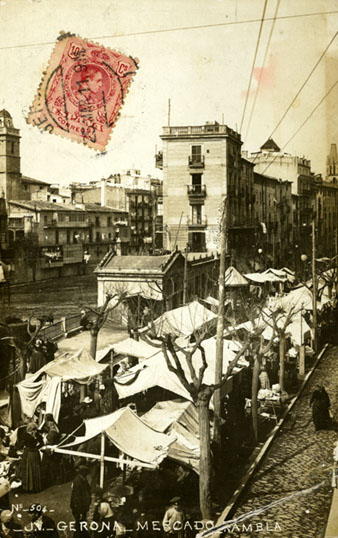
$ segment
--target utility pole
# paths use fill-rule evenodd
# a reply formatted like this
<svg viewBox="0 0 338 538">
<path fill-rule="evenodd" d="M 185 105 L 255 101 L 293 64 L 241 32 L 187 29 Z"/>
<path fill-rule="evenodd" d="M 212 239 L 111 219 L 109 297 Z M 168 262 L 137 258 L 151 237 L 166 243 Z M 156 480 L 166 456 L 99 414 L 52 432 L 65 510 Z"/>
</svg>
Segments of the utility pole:
<svg viewBox="0 0 338 538">
<path fill-rule="evenodd" d="M 226 257 L 228 248 L 227 239 L 227 197 L 225 197 L 222 212 L 220 234 L 221 234 L 220 257 L 220 261 L 218 285 L 219 288 L 218 299 L 217 330 L 216 335 L 216 351 L 215 374 L 215 384 L 222 382 L 223 364 L 223 344 L 224 322 L 225 279 Z M 214 391 L 214 440 L 217 446 L 220 448 L 221 442 L 221 388 Z"/>
<path fill-rule="evenodd" d="M 313 212 L 312 221 L 312 282 L 313 304 L 313 333 L 314 351 L 317 352 L 317 343 L 318 345 L 317 338 L 317 291 L 316 268 L 316 231 L 315 212 Z"/>
<path fill-rule="evenodd" d="M 187 279 L 188 260 L 188 244 L 186 244 L 184 262 L 184 271 L 183 290 L 183 304 L 186 304 L 187 300 L 187 285 L 188 277 Z"/>
<path fill-rule="evenodd" d="M 172 100 L 168 99 L 168 127 L 170 127 L 170 123 L 171 107 L 171 101 Z"/>
<path fill-rule="evenodd" d="M 157 208 L 157 204 L 156 189 L 153 185 L 151 188 L 151 201 L 152 221 L 152 242 L 153 254 L 156 247 L 156 226 Z"/>
</svg>

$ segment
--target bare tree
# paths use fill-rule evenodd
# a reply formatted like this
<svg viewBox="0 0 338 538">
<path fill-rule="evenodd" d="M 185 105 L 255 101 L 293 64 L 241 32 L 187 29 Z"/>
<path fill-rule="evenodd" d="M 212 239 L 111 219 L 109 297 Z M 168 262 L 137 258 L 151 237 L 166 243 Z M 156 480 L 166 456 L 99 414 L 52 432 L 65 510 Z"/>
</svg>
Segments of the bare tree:
<svg viewBox="0 0 338 538">
<path fill-rule="evenodd" d="M 83 307 L 86 312 L 90 312 L 92 318 L 90 326 L 90 354 L 95 361 L 96 356 L 98 335 L 100 330 L 103 326 L 107 320 L 109 315 L 112 311 L 116 310 L 119 305 L 126 299 L 127 295 L 126 291 L 117 290 L 116 293 L 112 293 L 108 292 L 106 294 L 104 303 L 98 308 L 93 308 L 89 306 L 85 306 Z M 109 305 L 114 299 L 115 301 L 113 305 L 109 307 Z"/>
<path fill-rule="evenodd" d="M 232 373 L 241 356 L 245 353 L 246 346 L 242 347 L 236 354 L 234 358 L 228 365 L 227 370 L 221 382 L 217 384 L 207 385 L 204 380 L 204 375 L 208 365 L 202 343 L 206 336 L 200 332 L 195 334 L 195 342 L 186 347 L 179 346 L 177 342 L 177 337 L 172 334 L 158 334 L 153 323 L 149 323 L 149 327 L 146 332 L 141 333 L 141 338 L 149 344 L 162 349 L 168 370 L 176 375 L 181 384 L 189 394 L 198 411 L 199 423 L 200 452 L 199 475 L 199 487 L 200 509 L 203 518 L 209 519 L 212 515 L 212 457 L 210 445 L 210 431 L 209 410 L 210 402 L 215 390 L 221 388 Z M 187 369 L 185 369 L 182 360 L 186 363 Z"/>
<path fill-rule="evenodd" d="M 287 312 L 278 305 L 275 309 L 266 307 L 266 301 L 267 297 L 263 297 L 259 300 L 251 299 L 251 301 L 242 302 L 245 317 L 250 323 L 248 330 L 238 330 L 236 319 L 229 317 L 227 319 L 232 332 L 241 346 L 245 346 L 252 358 L 253 362 L 252 370 L 251 403 L 252 424 L 255 441 L 257 442 L 258 438 L 258 404 L 259 376 L 263 361 L 266 356 L 271 350 L 277 336 L 279 340 L 279 379 L 281 390 L 284 391 L 285 383 L 285 348 L 287 329 L 297 312 L 293 306 Z M 271 327 L 271 332 L 266 338 L 263 334 L 267 327 Z"/>
</svg>

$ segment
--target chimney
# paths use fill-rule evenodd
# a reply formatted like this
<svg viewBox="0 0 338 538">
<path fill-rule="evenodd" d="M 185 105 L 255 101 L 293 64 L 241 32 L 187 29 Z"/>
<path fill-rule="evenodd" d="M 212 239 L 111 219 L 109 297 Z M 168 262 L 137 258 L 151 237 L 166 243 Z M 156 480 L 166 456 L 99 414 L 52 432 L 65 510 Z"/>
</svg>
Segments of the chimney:
<svg viewBox="0 0 338 538">
<path fill-rule="evenodd" d="M 101 206 L 105 206 L 105 182 L 106 182 L 105 178 L 102 178 L 101 181 Z"/>
</svg>

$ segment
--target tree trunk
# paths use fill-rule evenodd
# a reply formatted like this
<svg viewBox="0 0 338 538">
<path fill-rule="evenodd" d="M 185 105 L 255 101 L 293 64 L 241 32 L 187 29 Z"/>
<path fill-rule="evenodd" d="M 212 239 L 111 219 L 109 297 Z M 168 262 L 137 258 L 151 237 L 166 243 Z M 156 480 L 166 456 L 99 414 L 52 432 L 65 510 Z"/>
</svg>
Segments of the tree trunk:
<svg viewBox="0 0 338 538">
<path fill-rule="evenodd" d="M 255 440 L 257 443 L 258 437 L 258 402 L 257 398 L 259 382 L 260 364 L 258 357 L 255 357 L 254 362 L 252 378 L 252 393 L 251 395 L 252 399 L 251 403 L 252 419 L 253 431 Z"/>
<path fill-rule="evenodd" d="M 223 364 L 224 316 L 225 284 L 226 256 L 227 252 L 227 231 L 226 227 L 227 223 L 226 214 L 226 198 L 224 204 L 221 229 L 221 243 L 220 262 L 218 284 L 218 304 L 217 321 L 216 344 L 215 378 L 215 385 L 219 384 L 222 380 Z M 219 451 L 221 447 L 221 389 L 215 389 L 213 400 L 214 406 L 214 426 L 213 437 L 214 441 L 218 446 Z"/>
<path fill-rule="evenodd" d="M 211 475 L 212 471 L 211 460 L 210 437 L 209 410 L 210 397 L 203 397 L 203 395 L 198 399 L 197 403 L 199 422 L 200 452 L 199 475 L 199 488 L 200 508 L 203 519 L 210 519 L 212 515 L 211 498 Z"/>
<path fill-rule="evenodd" d="M 281 336 L 280 334 L 279 349 L 279 381 L 281 392 L 285 392 L 285 336 L 283 333 Z"/>
<path fill-rule="evenodd" d="M 90 342 L 90 354 L 94 360 L 96 359 L 97 341 L 98 337 L 99 329 L 96 325 L 96 324 L 92 326 L 90 330 L 91 337 Z"/>
</svg>

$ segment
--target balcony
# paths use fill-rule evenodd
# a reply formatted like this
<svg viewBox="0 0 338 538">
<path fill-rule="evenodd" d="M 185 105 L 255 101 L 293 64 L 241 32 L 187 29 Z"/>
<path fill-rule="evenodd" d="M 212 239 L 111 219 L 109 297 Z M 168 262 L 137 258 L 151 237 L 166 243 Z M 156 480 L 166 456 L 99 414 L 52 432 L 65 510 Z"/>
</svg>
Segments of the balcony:
<svg viewBox="0 0 338 538">
<path fill-rule="evenodd" d="M 45 221 L 43 225 L 45 229 L 48 228 L 87 228 L 92 224 L 88 222 L 88 218 L 82 221 L 60 221 L 56 219 Z"/>
<path fill-rule="evenodd" d="M 198 198 L 198 199 L 207 197 L 206 196 L 206 185 L 202 185 L 198 184 L 194 185 L 190 184 L 191 185 L 187 185 L 187 192 L 190 199 L 194 199 Z"/>
<path fill-rule="evenodd" d="M 195 156 L 189 156 L 188 163 L 189 161 L 189 167 L 195 169 L 200 169 L 204 168 L 205 164 L 205 157 L 202 155 L 197 155 Z"/>
<path fill-rule="evenodd" d="M 198 217 L 190 218 L 190 216 L 187 220 L 187 223 L 189 228 L 203 228 L 207 226 L 207 217 L 205 216 L 203 217 Z"/>
<path fill-rule="evenodd" d="M 155 155 L 155 167 L 161 169 L 162 171 L 163 167 L 163 153 L 164 152 L 160 151 L 156 154 Z"/>
</svg>

